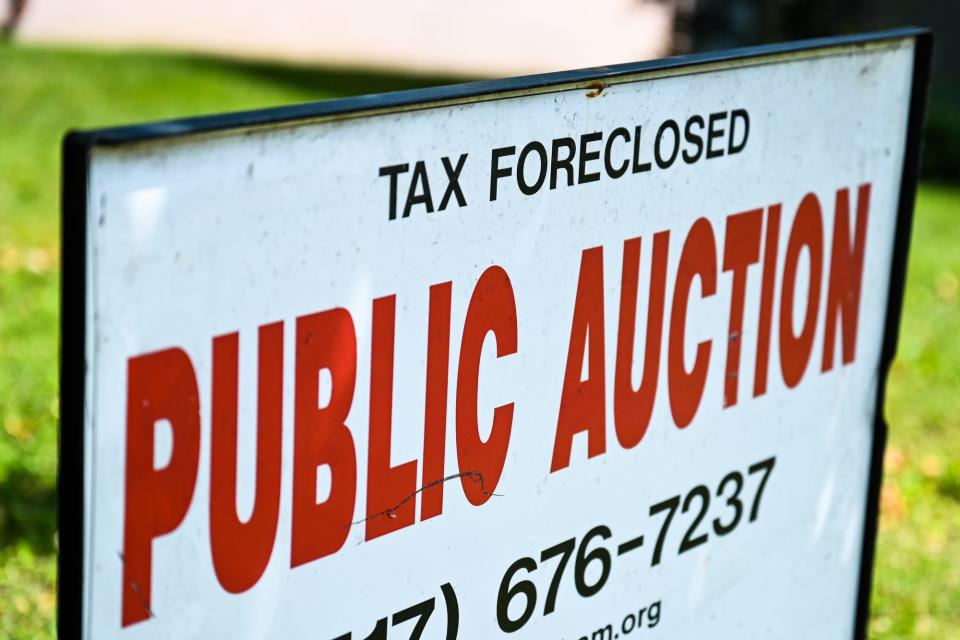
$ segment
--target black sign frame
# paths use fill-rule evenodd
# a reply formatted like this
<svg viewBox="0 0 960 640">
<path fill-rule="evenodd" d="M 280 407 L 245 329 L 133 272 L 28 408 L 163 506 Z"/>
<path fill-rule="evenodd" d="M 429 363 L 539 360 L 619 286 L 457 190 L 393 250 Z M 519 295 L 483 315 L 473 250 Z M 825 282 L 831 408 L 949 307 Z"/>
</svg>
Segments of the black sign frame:
<svg viewBox="0 0 960 640">
<path fill-rule="evenodd" d="M 88 181 L 91 152 L 95 147 L 127 145 L 152 140 L 267 125 L 290 124 L 321 117 L 365 114 L 369 112 L 430 107 L 447 101 L 481 101 L 508 92 L 537 90 L 557 85 L 580 85 L 587 90 L 602 87 L 604 82 L 623 76 L 654 71 L 681 69 L 693 73 L 702 65 L 906 39 L 915 40 L 914 61 L 905 154 L 900 189 L 877 392 L 865 520 L 862 543 L 854 640 L 866 639 L 876 542 L 883 459 L 889 429 L 883 412 L 888 374 L 895 354 L 898 339 L 930 77 L 933 37 L 927 28 L 903 28 L 879 32 L 814 39 L 585 69 L 346 98 L 289 106 L 86 131 L 69 131 L 63 140 L 62 189 L 60 424 L 58 484 L 59 534 L 57 628 L 61 640 L 83 637 L 84 529 L 84 437 L 87 301 L 86 296 Z"/>
</svg>

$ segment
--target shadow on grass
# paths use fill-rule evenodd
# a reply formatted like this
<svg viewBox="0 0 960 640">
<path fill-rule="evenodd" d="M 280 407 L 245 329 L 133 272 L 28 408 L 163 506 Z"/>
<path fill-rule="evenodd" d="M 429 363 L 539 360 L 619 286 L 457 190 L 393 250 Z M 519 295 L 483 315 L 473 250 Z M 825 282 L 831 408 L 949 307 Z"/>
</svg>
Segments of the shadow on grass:
<svg viewBox="0 0 960 640">
<path fill-rule="evenodd" d="M 295 87 L 301 90 L 343 96 L 349 96 L 423 88 L 464 82 L 478 78 L 437 74 L 427 74 L 362 68 L 336 67 L 229 58 L 212 55 L 184 54 L 183 60 L 198 68 L 206 68 L 217 72 L 243 75 L 263 83 Z"/>
<path fill-rule="evenodd" d="M 948 471 L 937 483 L 937 491 L 944 497 L 950 499 L 959 504 L 960 504 L 960 463 L 950 467 Z"/>
<path fill-rule="evenodd" d="M 37 555 L 44 555 L 54 552 L 54 537 L 57 526 L 57 492 L 55 486 L 45 479 L 22 467 L 18 466 L 9 470 L 0 486 L 0 549 L 22 542 L 26 543 Z"/>
</svg>

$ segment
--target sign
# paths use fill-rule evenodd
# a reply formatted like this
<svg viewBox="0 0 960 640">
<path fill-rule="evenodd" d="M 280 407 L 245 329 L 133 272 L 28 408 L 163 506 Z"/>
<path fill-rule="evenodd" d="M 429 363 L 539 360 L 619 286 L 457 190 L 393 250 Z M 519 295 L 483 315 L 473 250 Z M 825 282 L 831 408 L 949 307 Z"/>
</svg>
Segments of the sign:
<svg viewBox="0 0 960 640">
<path fill-rule="evenodd" d="M 63 638 L 546 638 L 863 637 L 885 429 L 880 409 L 897 330 L 930 50 L 929 34 L 907 30 L 69 135 L 65 147 L 61 618 Z"/>
</svg>

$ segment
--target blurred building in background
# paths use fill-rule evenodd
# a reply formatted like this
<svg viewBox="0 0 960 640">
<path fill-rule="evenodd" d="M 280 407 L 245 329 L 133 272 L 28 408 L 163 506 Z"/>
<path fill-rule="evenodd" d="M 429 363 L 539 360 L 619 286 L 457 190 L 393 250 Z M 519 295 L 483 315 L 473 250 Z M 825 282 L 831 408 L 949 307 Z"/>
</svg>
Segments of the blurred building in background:
<svg viewBox="0 0 960 640">
<path fill-rule="evenodd" d="M 317 63 L 450 73 L 475 76 L 502 76 L 601 65 L 659 57 L 671 54 L 675 0 L 486 0 L 478 2 L 439 0 L 269 0 L 28 0 L 17 30 L 17 38 L 27 41 L 170 48 Z"/>
<path fill-rule="evenodd" d="M 22 41 L 178 49 L 316 63 L 497 76 L 612 64 L 682 53 L 886 28 L 908 24 L 933 26 L 938 34 L 936 64 L 938 76 L 960 78 L 960 3 L 953 0 L 760 0 L 492 0 L 476 3 L 436 0 L 347 0 L 119 0 L 0 0 L 0 17 L 5 2 L 9 13 L 20 13 L 16 34 Z"/>
</svg>

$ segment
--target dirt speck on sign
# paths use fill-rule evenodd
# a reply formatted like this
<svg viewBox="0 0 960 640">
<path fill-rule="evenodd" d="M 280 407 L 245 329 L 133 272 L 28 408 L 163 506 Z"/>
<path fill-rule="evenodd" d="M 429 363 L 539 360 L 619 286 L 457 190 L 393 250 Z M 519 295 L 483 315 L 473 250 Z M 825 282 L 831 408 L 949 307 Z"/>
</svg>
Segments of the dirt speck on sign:
<svg viewBox="0 0 960 640">
<path fill-rule="evenodd" d="M 594 98 L 600 96 L 606 87 L 602 81 L 594 81 L 589 84 L 585 87 L 590 90 L 586 94 L 586 98 Z"/>
</svg>

